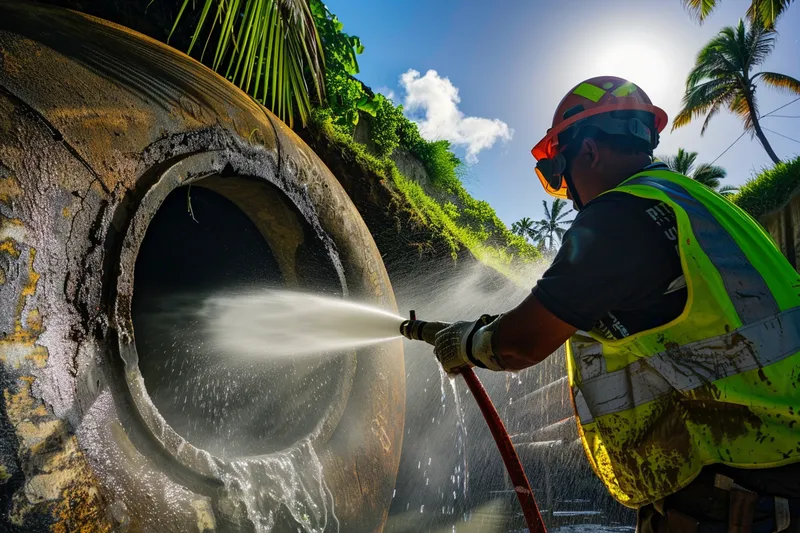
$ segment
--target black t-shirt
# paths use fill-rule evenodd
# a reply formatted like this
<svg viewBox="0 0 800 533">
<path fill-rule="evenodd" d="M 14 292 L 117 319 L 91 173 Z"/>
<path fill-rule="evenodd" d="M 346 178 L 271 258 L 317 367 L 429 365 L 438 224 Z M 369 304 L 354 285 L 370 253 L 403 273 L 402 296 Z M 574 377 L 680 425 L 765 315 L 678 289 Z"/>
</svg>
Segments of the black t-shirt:
<svg viewBox="0 0 800 533">
<path fill-rule="evenodd" d="M 563 239 L 563 243 L 552 264 L 532 292 L 546 309 L 565 322 L 581 330 L 588 331 L 594 329 L 610 339 L 618 339 L 665 324 L 680 315 L 686 304 L 687 294 L 677 246 L 677 230 L 675 214 L 667 204 L 621 192 L 609 192 L 594 199 L 581 209 Z M 644 169 L 667 169 L 663 164 L 653 164 Z"/>
</svg>

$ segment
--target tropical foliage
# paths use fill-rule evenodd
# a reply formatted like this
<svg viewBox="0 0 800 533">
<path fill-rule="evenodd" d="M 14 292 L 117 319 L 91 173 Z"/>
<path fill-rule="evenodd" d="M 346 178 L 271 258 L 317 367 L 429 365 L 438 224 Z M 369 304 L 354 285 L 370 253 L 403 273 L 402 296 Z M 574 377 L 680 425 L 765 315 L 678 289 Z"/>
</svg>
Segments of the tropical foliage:
<svg viewBox="0 0 800 533">
<path fill-rule="evenodd" d="M 726 177 L 727 173 L 724 168 L 706 163 L 702 163 L 696 166 L 695 165 L 698 154 L 697 152 L 690 152 L 679 147 L 678 152 L 675 156 L 663 156 L 659 159 L 664 162 L 671 170 L 693 179 L 713 189 L 718 190 L 720 186 L 720 181 Z"/>
<path fill-rule="evenodd" d="M 673 121 L 673 130 L 685 126 L 698 116 L 706 115 L 700 134 L 705 132 L 711 119 L 724 107 L 742 119 L 745 129 L 757 137 L 775 164 L 780 161 L 762 131 L 755 92 L 757 82 L 800 94 L 800 81 L 787 75 L 764 71 L 753 73 L 753 69 L 764 61 L 774 48 L 776 35 L 774 31 L 765 29 L 760 23 L 755 23 L 746 28 L 744 22 L 740 21 L 737 27 L 726 27 L 701 50 L 697 57 L 695 65 L 688 75 L 682 109 Z"/>
<path fill-rule="evenodd" d="M 181 23 L 189 19 L 187 11 L 200 10 L 199 17 L 191 17 L 196 23 L 187 52 L 196 56 L 270 109 L 280 118 L 291 125 L 298 115 L 304 124 L 310 115 L 312 106 L 307 80 L 313 85 L 314 95 L 320 103 L 325 99 L 323 78 L 324 68 L 323 48 L 317 28 L 318 15 L 314 13 L 308 0 L 206 0 L 199 2 L 183 0 L 172 29 L 170 36 Z"/>
<path fill-rule="evenodd" d="M 535 222 L 526 217 L 512 224 L 511 231 L 515 234 L 531 240 L 542 250 L 552 252 L 560 243 L 567 228 L 563 227 L 572 223 L 574 219 L 564 220 L 572 211 L 566 210 L 567 202 L 557 197 L 550 206 L 543 199 L 544 218 Z"/>
<path fill-rule="evenodd" d="M 534 240 L 536 233 L 536 223 L 528 217 L 524 217 L 518 221 L 513 223 L 511 227 L 511 232 L 524 238 Z"/>
<path fill-rule="evenodd" d="M 522 237 L 512 234 L 497 217 L 488 203 L 476 200 L 465 193 L 454 198 L 465 206 L 460 208 L 450 201 L 441 202 L 434 199 L 416 182 L 404 176 L 392 160 L 369 152 L 365 145 L 355 142 L 352 137 L 336 126 L 330 116 L 316 112 L 311 123 L 314 129 L 320 131 L 340 149 L 345 157 L 392 183 L 393 187 L 411 207 L 420 224 L 431 229 L 446 242 L 454 260 L 461 249 L 466 248 L 476 257 L 513 278 L 516 273 L 508 267 L 517 262 L 529 262 L 539 258 L 539 251 Z"/>
<path fill-rule="evenodd" d="M 783 205 L 800 186 L 800 157 L 785 163 L 781 163 L 770 169 L 766 169 L 743 185 L 738 194 L 733 197 L 733 202 L 753 216 L 759 217 Z"/>
<path fill-rule="evenodd" d="M 183 0 L 173 27 L 173 32 L 182 24 L 194 25 L 189 51 L 268 107 L 291 126 L 294 118 L 299 117 L 304 125 L 308 122 L 387 180 L 418 211 L 417 215 L 450 244 L 452 256 L 464 245 L 480 258 L 490 261 L 494 266 L 508 264 L 512 255 L 527 261 L 538 256 L 537 250 L 523 239 L 509 232 L 488 203 L 472 198 L 461 184 L 462 162 L 453 154 L 447 141 L 428 141 L 422 138 L 416 124 L 405 117 L 402 108 L 380 94 L 376 94 L 353 76 L 359 73 L 358 56 L 365 49 L 359 38 L 345 33 L 341 21 L 319 0 L 204 0 L 195 5 L 194 0 Z M 445 199 L 436 200 L 398 171 L 391 158 L 397 149 L 403 150 L 422 163 L 431 181 Z M 369 148 L 354 141 L 356 129 L 366 115 L 368 119 Z M 308 87 L 314 87 L 310 96 Z"/>
<path fill-rule="evenodd" d="M 466 190 L 460 180 L 464 166 L 451 150 L 450 144 L 447 140 L 429 141 L 421 137 L 417 125 L 403 115 L 403 108 L 380 94 L 376 94 L 352 76 L 358 69 L 356 57 L 363 49 L 358 39 L 342 33 L 342 27 L 335 15 L 313 6 L 320 0 L 312 0 L 312 10 L 318 20 L 319 33 L 324 46 L 326 59 L 325 86 L 327 94 L 327 105 L 316 108 L 313 114 L 313 124 L 343 146 L 358 154 L 360 161 L 369 163 L 372 169 L 386 177 L 392 184 L 419 212 L 427 224 L 445 236 L 454 256 L 459 247 L 466 246 L 477 256 L 496 265 L 509 263 L 509 250 L 522 259 L 532 259 L 538 255 L 535 248 L 508 230 L 487 202 L 474 199 Z M 400 173 L 392 159 L 396 150 L 403 150 L 422 163 L 431 182 L 440 193 L 435 201 L 423 188 Z M 360 122 L 368 117 L 369 149 L 355 142 L 354 135 Z"/>
<path fill-rule="evenodd" d="M 760 22 L 765 28 L 773 28 L 775 23 L 780 15 L 789 7 L 793 0 L 752 0 L 747 10 L 747 17 L 752 22 Z M 682 0 L 684 5 L 692 15 L 696 17 L 702 22 L 712 13 L 719 3 L 719 0 Z"/>
<path fill-rule="evenodd" d="M 353 76 L 359 73 L 357 56 L 363 53 L 364 47 L 359 38 L 343 32 L 343 23 L 319 0 L 310 0 L 310 5 L 323 47 L 325 58 L 325 89 L 328 100 L 324 103 L 331 110 L 332 116 L 336 124 L 352 132 L 352 128 L 358 123 L 361 111 L 376 116 L 376 104 L 373 92 Z"/>
<path fill-rule="evenodd" d="M 556 198 L 549 207 L 545 200 L 542 201 L 545 215 L 545 217 L 536 223 L 536 229 L 534 233 L 534 241 L 538 243 L 540 247 L 551 252 L 555 250 L 556 245 L 560 243 L 567 228 L 565 227 L 572 223 L 574 219 L 565 220 L 563 219 L 571 213 L 565 200 Z"/>
</svg>

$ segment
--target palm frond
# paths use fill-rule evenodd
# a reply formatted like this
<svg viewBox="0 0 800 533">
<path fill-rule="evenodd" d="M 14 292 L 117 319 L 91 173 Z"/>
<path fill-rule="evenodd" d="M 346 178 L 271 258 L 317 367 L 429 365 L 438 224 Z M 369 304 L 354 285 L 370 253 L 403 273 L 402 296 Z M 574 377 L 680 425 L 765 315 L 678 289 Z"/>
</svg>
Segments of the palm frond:
<svg viewBox="0 0 800 533">
<path fill-rule="evenodd" d="M 713 117 L 717 115 L 721 109 L 722 101 L 718 100 L 711 108 L 708 112 L 701 128 L 700 134 L 702 137 L 705 133 Z"/>
<path fill-rule="evenodd" d="M 771 72 L 759 72 L 752 77 L 755 79 L 759 78 L 766 84 L 776 88 L 790 91 L 797 94 L 800 94 L 800 80 L 787 75 Z"/>
<path fill-rule="evenodd" d="M 730 74 L 736 72 L 738 67 L 732 62 L 725 50 L 732 38 L 720 34 L 707 44 L 698 54 L 695 61 L 695 65 L 690 71 L 687 77 L 686 86 L 687 90 L 695 87 L 704 80 L 717 80 L 718 83 L 728 82 L 732 82 L 735 77 Z M 723 32 L 728 30 L 733 31 L 732 28 L 725 28 Z M 709 85 L 709 90 L 714 87 Z"/>
<path fill-rule="evenodd" d="M 682 107 L 678 114 L 674 117 L 672 127 L 673 131 L 690 123 L 693 119 L 711 112 L 717 107 L 725 103 L 731 99 L 736 91 L 734 83 L 728 80 L 713 80 L 693 87 L 688 89 L 682 100 Z"/>
<path fill-rule="evenodd" d="M 718 189 L 717 192 L 723 196 L 730 196 L 738 192 L 739 188 L 735 186 L 730 185 L 726 185 Z"/>
<path fill-rule="evenodd" d="M 188 51 L 192 53 L 200 37 L 206 32 L 206 41 L 199 58 L 203 61 L 209 42 L 216 40 L 215 53 L 209 65 L 274 112 L 280 118 L 291 125 L 297 116 L 305 124 L 310 113 L 311 105 L 306 76 L 312 81 L 316 98 L 322 103 L 325 99 L 323 78 L 324 56 L 321 41 L 307 0 L 204 0 L 199 7 L 200 11 Z M 182 21 L 187 9 L 196 10 L 194 0 L 184 0 L 174 23 L 171 34 Z"/>
<path fill-rule="evenodd" d="M 765 28 L 760 21 L 755 21 L 751 25 L 744 39 L 743 47 L 747 55 L 747 62 L 744 69 L 748 71 L 754 66 L 761 64 L 769 55 L 774 49 L 776 42 L 776 34 L 774 30 Z"/>
<path fill-rule="evenodd" d="M 684 6 L 690 14 L 701 22 L 705 20 L 715 8 L 717 4 L 716 0 L 683 0 L 683 4 Z"/>
<path fill-rule="evenodd" d="M 725 178 L 727 174 L 726 170 L 724 168 L 706 163 L 701 163 L 697 168 L 692 177 L 694 180 L 705 185 L 710 188 L 715 189 L 720 186 L 720 180 Z"/>
<path fill-rule="evenodd" d="M 551 213 L 550 219 L 551 223 L 557 221 L 562 210 L 568 203 L 564 200 L 557 197 L 553 202 Z"/>
<path fill-rule="evenodd" d="M 687 151 L 680 147 L 676 156 L 669 158 L 671 160 L 667 164 L 671 170 L 680 174 L 688 176 L 692 171 L 696 161 L 698 154 L 697 152 L 693 152 Z"/>
<path fill-rule="evenodd" d="M 751 4 L 747 11 L 747 17 L 752 21 L 758 20 L 766 28 L 773 28 L 777 20 L 780 16 L 792 2 L 794 0 L 752 0 Z"/>
</svg>

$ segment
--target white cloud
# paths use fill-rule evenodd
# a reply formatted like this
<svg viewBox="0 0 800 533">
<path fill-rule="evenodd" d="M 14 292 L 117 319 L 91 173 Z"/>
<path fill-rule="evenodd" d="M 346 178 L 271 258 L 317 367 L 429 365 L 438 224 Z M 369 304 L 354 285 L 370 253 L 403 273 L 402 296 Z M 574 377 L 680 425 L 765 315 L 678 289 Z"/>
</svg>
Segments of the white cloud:
<svg viewBox="0 0 800 533">
<path fill-rule="evenodd" d="M 395 92 L 391 89 L 387 87 L 384 86 L 379 88 L 375 91 L 377 92 L 384 95 L 387 99 L 394 101 L 396 96 Z"/>
<path fill-rule="evenodd" d="M 508 141 L 512 138 L 513 132 L 506 123 L 500 120 L 466 116 L 458 107 L 460 100 L 457 89 L 448 78 L 442 77 L 434 70 L 428 70 L 423 77 L 417 70 L 410 69 L 399 78 L 405 93 L 404 109 L 414 115 L 421 113 L 422 117 L 416 120 L 422 136 L 430 140 L 446 139 L 455 145 L 466 147 L 466 161 L 471 164 L 478 162 L 477 154 L 482 150 L 491 148 L 497 140 Z"/>
</svg>

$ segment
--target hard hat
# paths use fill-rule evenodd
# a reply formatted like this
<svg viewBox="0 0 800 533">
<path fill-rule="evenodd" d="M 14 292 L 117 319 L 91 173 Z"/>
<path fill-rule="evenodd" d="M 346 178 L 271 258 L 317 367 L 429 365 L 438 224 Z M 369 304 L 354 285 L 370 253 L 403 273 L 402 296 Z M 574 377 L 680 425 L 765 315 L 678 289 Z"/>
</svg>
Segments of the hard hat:
<svg viewBox="0 0 800 533">
<path fill-rule="evenodd" d="M 577 124 L 594 126 L 609 134 L 629 135 L 646 140 L 655 148 L 658 143 L 658 135 L 666 126 L 668 120 L 665 111 L 654 105 L 644 91 L 632 82 L 613 76 L 601 76 L 588 79 L 574 87 L 559 103 L 553 119 L 552 126 L 531 151 L 537 162 L 536 173 L 546 192 L 551 195 L 561 198 L 567 198 L 567 183 L 563 176 L 567 161 L 562 154 L 567 144 L 564 138 L 559 143 L 559 136 Z M 653 114 L 652 126 L 658 131 L 654 132 L 641 120 L 632 115 L 626 118 L 615 118 L 619 111 L 637 111 Z M 569 139 L 573 138 L 579 128 L 576 128 Z"/>
</svg>

